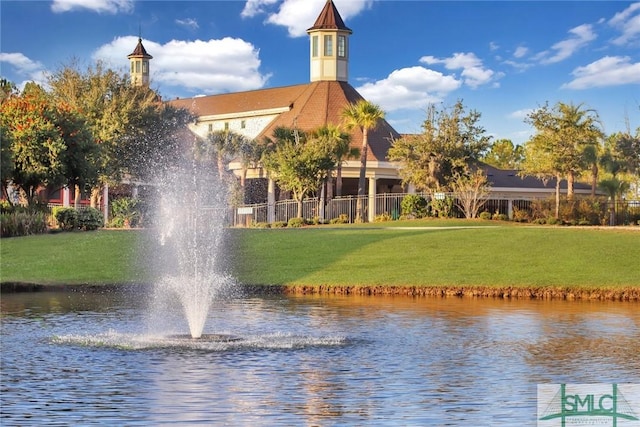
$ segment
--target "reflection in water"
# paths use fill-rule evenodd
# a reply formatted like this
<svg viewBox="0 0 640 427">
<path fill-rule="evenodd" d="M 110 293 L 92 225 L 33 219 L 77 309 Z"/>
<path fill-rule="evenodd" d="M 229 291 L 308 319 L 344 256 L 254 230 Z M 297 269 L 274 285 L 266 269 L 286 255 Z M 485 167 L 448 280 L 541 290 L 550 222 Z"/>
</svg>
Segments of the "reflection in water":
<svg viewBox="0 0 640 427">
<path fill-rule="evenodd" d="M 532 424 L 535 418 L 537 383 L 580 383 L 640 382 L 640 312 L 638 303 L 607 302 L 519 301 L 484 299 L 384 297 L 325 297 L 253 298 L 220 302 L 210 311 L 207 334 L 232 338 L 203 342 L 149 335 L 145 328 L 145 310 L 140 299 L 121 293 L 43 293 L 2 295 L 2 362 L 0 419 L 3 425 L 23 425 L 38 420 L 38 424 L 143 424 L 180 423 L 242 425 L 497 425 Z M 170 333 L 185 333 L 178 324 Z"/>
</svg>

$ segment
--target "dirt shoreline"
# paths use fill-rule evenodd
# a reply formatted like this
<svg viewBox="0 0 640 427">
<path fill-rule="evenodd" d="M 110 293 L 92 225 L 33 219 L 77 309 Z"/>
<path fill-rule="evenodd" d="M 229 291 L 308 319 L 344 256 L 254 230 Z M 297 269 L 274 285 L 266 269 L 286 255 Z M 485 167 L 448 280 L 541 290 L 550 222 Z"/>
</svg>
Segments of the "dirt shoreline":
<svg viewBox="0 0 640 427">
<path fill-rule="evenodd" d="M 312 294 L 360 295 L 369 295 L 427 297 L 470 297 L 477 298 L 484 297 L 510 299 L 549 299 L 582 300 L 638 301 L 640 301 L 640 287 L 628 287 L 617 289 L 595 289 L 571 287 L 498 287 L 476 286 L 285 286 L 282 293 L 299 295 Z"/>
<path fill-rule="evenodd" d="M 447 286 L 341 286 L 281 285 L 241 285 L 241 293 L 250 296 L 275 295 L 327 295 L 390 296 L 429 297 L 450 297 L 520 299 L 539 299 L 543 300 L 554 299 L 567 300 L 640 301 L 640 287 L 605 288 L 555 287 L 550 286 L 532 287 Z M 145 284 L 83 284 L 71 285 L 20 283 L 10 283 L 6 282 L 0 284 L 1 293 L 22 292 L 59 291 L 80 292 L 105 292 L 120 291 L 133 292 L 149 285 Z"/>
</svg>

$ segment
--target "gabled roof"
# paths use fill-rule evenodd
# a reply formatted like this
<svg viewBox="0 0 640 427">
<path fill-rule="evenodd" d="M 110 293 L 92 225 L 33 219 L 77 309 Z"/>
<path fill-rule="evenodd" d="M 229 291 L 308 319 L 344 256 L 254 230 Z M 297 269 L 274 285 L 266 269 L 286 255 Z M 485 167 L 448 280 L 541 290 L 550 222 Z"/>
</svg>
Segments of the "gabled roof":
<svg viewBox="0 0 640 427">
<path fill-rule="evenodd" d="M 271 137 L 275 128 L 280 127 L 298 128 L 305 131 L 310 131 L 327 124 L 338 125 L 342 123 L 342 112 L 345 106 L 364 98 L 347 82 L 331 81 L 317 81 L 306 84 L 192 98 L 169 101 L 171 105 L 188 110 L 199 117 L 229 114 L 236 114 L 281 108 L 286 108 L 286 111 L 280 113 L 256 138 L 260 142 L 266 137 Z M 370 130 L 368 134 L 368 160 L 386 161 L 386 155 L 392 140 L 401 136 L 383 119 L 375 129 Z M 352 147 L 361 148 L 363 135 L 359 129 L 352 129 Z"/>
<path fill-rule="evenodd" d="M 544 181 L 533 176 L 527 176 L 521 177 L 518 170 L 504 169 L 499 169 L 483 163 L 479 166 L 487 173 L 487 178 L 494 190 L 498 190 L 502 188 L 540 189 L 548 189 L 554 192 L 556 184 L 556 179 L 554 178 Z M 581 190 L 586 191 L 592 188 L 587 184 L 576 182 L 574 184 L 574 190 Z M 561 180 L 560 184 L 561 190 L 567 190 L 567 180 Z"/>
<path fill-rule="evenodd" d="M 352 30 L 345 25 L 338 11 L 332 1 L 333 0 L 327 0 L 326 4 L 312 27 L 307 30 L 307 32 L 315 30 L 323 30 L 325 29 L 346 31 L 352 34 Z"/>
<path fill-rule="evenodd" d="M 147 53 L 147 52 L 142 43 L 142 38 L 138 38 L 138 43 L 136 47 L 132 53 L 127 56 L 127 58 L 131 59 L 133 57 L 141 57 L 147 59 L 152 59 L 153 57 Z"/>
<path fill-rule="evenodd" d="M 197 116 L 204 116 L 230 114 L 273 109 L 288 107 L 297 99 L 307 86 L 306 84 L 239 92 L 230 93 L 173 100 L 169 102 L 175 107 L 187 109 Z"/>
<path fill-rule="evenodd" d="M 318 81 L 305 85 L 306 88 L 294 102 L 291 110 L 281 114 L 263 130 L 259 138 L 272 135 L 276 127 L 296 127 L 307 131 L 312 130 L 327 124 L 341 125 L 342 121 L 342 110 L 349 104 L 364 99 L 349 83 L 337 81 Z M 368 134 L 368 160 L 386 161 L 386 156 L 392 140 L 401 136 L 383 119 L 375 129 L 370 130 Z M 363 135 L 359 128 L 350 131 L 352 137 L 351 146 L 358 148 L 362 146 Z"/>
</svg>

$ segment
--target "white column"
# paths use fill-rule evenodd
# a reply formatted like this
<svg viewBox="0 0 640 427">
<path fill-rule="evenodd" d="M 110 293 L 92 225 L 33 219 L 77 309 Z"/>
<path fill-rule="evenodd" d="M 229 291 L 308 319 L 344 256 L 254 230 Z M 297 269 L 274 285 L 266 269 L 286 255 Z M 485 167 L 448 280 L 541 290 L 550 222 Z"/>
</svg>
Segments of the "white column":
<svg viewBox="0 0 640 427">
<path fill-rule="evenodd" d="M 273 179 L 269 178 L 268 181 L 267 207 L 267 223 L 271 223 L 275 222 L 275 183 Z"/>
<path fill-rule="evenodd" d="M 62 190 L 62 203 L 64 207 L 69 207 L 70 205 L 70 191 L 68 187 L 66 185 Z"/>
<path fill-rule="evenodd" d="M 376 178 L 371 177 L 369 178 L 368 205 L 368 222 L 374 222 L 376 214 L 376 189 L 377 191 L 376 184 Z"/>
<path fill-rule="evenodd" d="M 105 225 L 108 223 L 109 203 L 109 193 L 108 184 L 105 183 L 103 187 L 103 193 L 102 197 L 103 207 L 103 214 Z"/>
<path fill-rule="evenodd" d="M 416 193 L 415 186 L 412 184 L 408 184 L 407 186 L 407 190 L 408 194 L 414 194 Z"/>
<path fill-rule="evenodd" d="M 508 217 L 509 219 L 513 219 L 513 201 L 514 200 L 510 199 L 508 201 Z"/>
</svg>

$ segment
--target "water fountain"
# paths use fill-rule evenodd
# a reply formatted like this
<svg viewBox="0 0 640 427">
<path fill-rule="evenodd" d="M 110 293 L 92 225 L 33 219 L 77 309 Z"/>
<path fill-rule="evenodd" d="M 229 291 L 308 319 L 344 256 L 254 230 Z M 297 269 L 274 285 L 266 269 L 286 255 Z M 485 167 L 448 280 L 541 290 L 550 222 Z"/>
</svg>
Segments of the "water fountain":
<svg viewBox="0 0 640 427">
<path fill-rule="evenodd" d="M 161 188 L 158 198 L 154 203 L 157 208 L 157 244 L 146 257 L 152 257 L 155 273 L 154 300 L 155 314 L 163 318 L 167 313 L 167 303 L 171 301 L 179 301 L 182 312 L 187 321 L 191 338 L 202 338 L 206 320 L 212 302 L 227 295 L 234 282 L 231 276 L 225 272 L 226 262 L 222 252 L 225 232 L 224 223 L 227 206 L 227 185 L 220 180 L 216 172 L 209 163 L 188 159 L 180 167 L 172 169 L 160 178 Z"/>
</svg>

